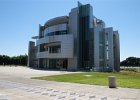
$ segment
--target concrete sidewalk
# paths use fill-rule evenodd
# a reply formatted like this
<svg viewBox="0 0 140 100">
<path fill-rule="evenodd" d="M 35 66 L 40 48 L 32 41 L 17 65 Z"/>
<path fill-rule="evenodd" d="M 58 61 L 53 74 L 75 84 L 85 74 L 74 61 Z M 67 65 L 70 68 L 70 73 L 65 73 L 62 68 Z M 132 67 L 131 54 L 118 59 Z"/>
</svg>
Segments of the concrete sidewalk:
<svg viewBox="0 0 140 100">
<path fill-rule="evenodd" d="M 7 68 L 9 67 L 0 67 L 0 99 L 1 100 L 1 98 L 5 98 L 7 100 L 52 100 L 140 100 L 140 89 L 119 88 L 115 89 L 111 89 L 106 86 L 100 86 L 92 85 L 80 84 L 72 83 L 56 82 L 46 81 L 40 80 L 30 79 L 30 77 L 38 76 L 42 76 L 60 74 L 65 74 L 72 73 L 74 72 L 47 71 L 35 70 L 27 68 L 19 67 Z"/>
</svg>

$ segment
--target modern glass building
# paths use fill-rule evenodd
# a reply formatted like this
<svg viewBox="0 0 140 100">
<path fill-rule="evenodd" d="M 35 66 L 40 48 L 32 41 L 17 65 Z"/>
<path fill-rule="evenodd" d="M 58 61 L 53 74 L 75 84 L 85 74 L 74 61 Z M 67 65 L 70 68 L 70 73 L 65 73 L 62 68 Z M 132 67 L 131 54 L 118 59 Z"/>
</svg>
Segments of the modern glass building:
<svg viewBox="0 0 140 100">
<path fill-rule="evenodd" d="M 82 5 L 82 4 L 78 2 L 78 7 L 71 9 L 71 10 L 68 16 L 63 16 L 54 18 L 47 21 L 43 26 L 39 25 L 39 35 L 32 38 L 36 39 L 36 43 L 32 41 L 29 42 L 28 62 L 28 66 L 31 67 L 36 67 L 49 69 L 53 69 L 78 70 L 84 70 L 103 71 L 119 71 L 120 69 L 120 53 L 119 36 L 118 31 L 113 31 L 113 27 L 106 28 L 105 25 L 104 21 L 101 20 L 97 18 L 93 15 L 93 10 L 91 5 L 90 4 Z"/>
</svg>

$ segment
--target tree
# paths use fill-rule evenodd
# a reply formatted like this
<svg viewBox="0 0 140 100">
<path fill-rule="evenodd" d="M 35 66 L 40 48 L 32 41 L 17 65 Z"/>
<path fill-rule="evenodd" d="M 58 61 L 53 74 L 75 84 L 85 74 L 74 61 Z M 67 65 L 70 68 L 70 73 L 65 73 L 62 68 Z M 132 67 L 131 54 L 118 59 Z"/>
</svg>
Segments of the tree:
<svg viewBox="0 0 140 100">
<path fill-rule="evenodd" d="M 25 65 L 26 67 L 27 63 L 27 59 L 28 57 L 25 53 L 25 55 L 16 56 L 10 57 L 6 55 L 0 55 L 0 65 L 4 65 L 2 64 L 7 65 Z"/>
<path fill-rule="evenodd" d="M 123 60 L 120 64 L 122 66 L 140 66 L 140 58 L 133 57 L 129 57 L 127 58 L 125 59 L 127 60 Z"/>
</svg>

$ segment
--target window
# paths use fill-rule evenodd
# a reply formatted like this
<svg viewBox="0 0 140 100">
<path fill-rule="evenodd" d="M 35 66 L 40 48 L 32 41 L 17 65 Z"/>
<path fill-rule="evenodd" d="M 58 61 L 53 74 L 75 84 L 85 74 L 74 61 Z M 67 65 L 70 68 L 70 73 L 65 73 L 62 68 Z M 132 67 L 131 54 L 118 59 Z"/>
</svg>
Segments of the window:
<svg viewBox="0 0 140 100">
<path fill-rule="evenodd" d="M 107 50 L 106 55 L 106 59 L 109 60 L 109 52 Z"/>
<path fill-rule="evenodd" d="M 59 35 L 68 34 L 67 30 L 61 30 L 63 31 L 59 31 L 51 32 L 47 34 L 46 35 L 46 36 L 50 36 Z"/>
<path fill-rule="evenodd" d="M 63 31 L 59 31 L 60 33 L 60 35 L 67 34 L 67 31 L 65 30 Z"/>
<path fill-rule="evenodd" d="M 108 33 L 106 33 L 106 43 L 108 46 Z"/>
<path fill-rule="evenodd" d="M 48 33 L 47 36 L 51 36 L 55 35 L 55 32 L 50 32 L 52 33 Z"/>
<path fill-rule="evenodd" d="M 49 53 L 60 53 L 61 51 L 61 46 L 59 45 L 55 46 L 53 46 L 49 47 Z"/>
</svg>

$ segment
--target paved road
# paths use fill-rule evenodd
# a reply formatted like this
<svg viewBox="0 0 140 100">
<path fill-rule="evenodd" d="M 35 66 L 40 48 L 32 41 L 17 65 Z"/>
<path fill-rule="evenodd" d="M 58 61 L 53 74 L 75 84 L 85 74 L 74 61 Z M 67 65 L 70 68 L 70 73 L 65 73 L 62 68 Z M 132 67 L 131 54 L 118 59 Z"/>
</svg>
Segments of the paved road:
<svg viewBox="0 0 140 100">
<path fill-rule="evenodd" d="M 52 71 L 46 71 L 36 70 L 28 68 L 22 67 L 0 67 L 0 100 L 140 100 L 140 89 L 131 89 L 125 88 L 111 89 L 107 87 L 103 86 L 90 85 L 80 84 L 71 83 L 55 82 L 39 80 L 30 79 L 30 77 L 39 76 L 53 75 L 73 73 L 73 72 Z"/>
</svg>

